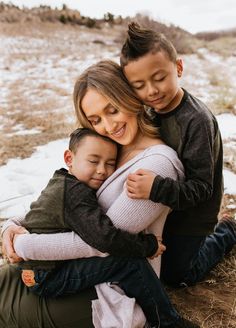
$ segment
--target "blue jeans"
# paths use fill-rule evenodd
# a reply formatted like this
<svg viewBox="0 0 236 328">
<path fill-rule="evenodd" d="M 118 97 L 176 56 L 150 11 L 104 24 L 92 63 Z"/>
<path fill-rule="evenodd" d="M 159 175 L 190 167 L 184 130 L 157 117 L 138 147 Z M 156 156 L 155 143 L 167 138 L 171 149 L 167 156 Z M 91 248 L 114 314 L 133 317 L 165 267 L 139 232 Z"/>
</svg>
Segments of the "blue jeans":
<svg viewBox="0 0 236 328">
<path fill-rule="evenodd" d="M 236 243 L 236 231 L 234 226 L 225 221 L 221 221 L 216 225 L 214 233 L 213 233 L 208 236 L 188 236 L 172 235 L 165 231 L 163 241 L 167 248 L 162 257 L 161 280 L 170 285 L 175 286 L 187 285 L 190 286 L 204 279 L 207 273 L 219 263 L 223 258 L 225 254 L 229 252 Z"/>
<path fill-rule="evenodd" d="M 103 282 L 113 282 L 119 285 L 125 292 L 128 297 L 134 297 L 143 310 L 148 322 L 153 326 L 158 326 L 161 321 L 161 327 L 166 327 L 179 319 L 179 315 L 171 304 L 167 295 L 160 281 L 151 266 L 146 259 L 138 258 L 129 259 L 110 256 L 105 258 L 97 257 L 66 261 L 59 269 L 50 273 L 42 270 L 35 271 L 35 277 L 36 285 L 29 288 L 40 296 L 55 297 L 66 294 L 73 294 L 90 287 Z"/>
</svg>

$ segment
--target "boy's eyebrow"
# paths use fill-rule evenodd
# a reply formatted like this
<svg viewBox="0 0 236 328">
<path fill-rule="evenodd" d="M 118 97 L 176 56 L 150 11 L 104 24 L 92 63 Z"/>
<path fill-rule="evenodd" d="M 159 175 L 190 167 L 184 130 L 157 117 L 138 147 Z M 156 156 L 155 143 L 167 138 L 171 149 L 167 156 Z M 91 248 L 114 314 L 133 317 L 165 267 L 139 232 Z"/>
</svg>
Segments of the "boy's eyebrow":
<svg viewBox="0 0 236 328">
<path fill-rule="evenodd" d="M 159 69 L 155 71 L 151 76 L 152 77 L 158 74 L 160 74 L 166 72 L 162 69 Z M 143 80 L 130 80 L 130 83 L 139 83 L 143 82 Z"/>
<path fill-rule="evenodd" d="M 99 158 L 102 157 L 96 154 L 88 154 L 88 156 L 97 157 L 95 158 Z M 107 160 L 111 161 L 114 160 L 112 161 L 116 161 L 116 158 L 110 158 Z"/>
</svg>

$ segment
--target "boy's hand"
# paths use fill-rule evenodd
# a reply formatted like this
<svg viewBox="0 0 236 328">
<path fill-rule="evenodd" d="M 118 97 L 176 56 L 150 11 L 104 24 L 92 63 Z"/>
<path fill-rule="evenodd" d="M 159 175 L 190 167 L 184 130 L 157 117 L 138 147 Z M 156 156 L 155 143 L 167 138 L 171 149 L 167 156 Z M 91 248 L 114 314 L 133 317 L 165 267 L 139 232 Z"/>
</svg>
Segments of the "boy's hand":
<svg viewBox="0 0 236 328">
<path fill-rule="evenodd" d="M 156 252 L 153 256 L 149 257 L 149 259 L 153 259 L 159 256 L 160 255 L 162 255 L 166 249 L 166 247 L 163 243 L 162 245 L 162 238 L 161 238 L 158 236 L 156 236 L 158 243 L 158 248 Z"/>
<path fill-rule="evenodd" d="M 127 193 L 128 197 L 132 198 L 133 199 L 149 199 L 152 186 L 154 180 L 156 176 L 156 174 L 149 170 L 142 169 L 138 169 L 135 173 L 131 174 L 129 174 L 126 183 Z"/>
<path fill-rule="evenodd" d="M 4 232 L 2 238 L 2 249 L 4 257 L 8 259 L 10 263 L 16 263 L 22 261 L 23 259 L 19 257 L 16 253 L 14 249 L 13 240 L 14 242 L 15 235 L 24 234 L 29 232 L 23 227 L 17 226 L 9 226 Z"/>
</svg>

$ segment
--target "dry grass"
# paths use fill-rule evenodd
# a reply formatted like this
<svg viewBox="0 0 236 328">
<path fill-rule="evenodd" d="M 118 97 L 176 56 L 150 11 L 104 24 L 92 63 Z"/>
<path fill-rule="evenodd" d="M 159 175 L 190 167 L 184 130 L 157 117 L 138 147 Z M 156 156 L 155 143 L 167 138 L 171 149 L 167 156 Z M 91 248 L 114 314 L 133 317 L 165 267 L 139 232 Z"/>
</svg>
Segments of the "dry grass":
<svg viewBox="0 0 236 328">
<path fill-rule="evenodd" d="M 232 252 L 230 256 L 225 258 L 223 262 L 218 265 L 206 278 L 205 280 L 195 286 L 176 290 L 168 289 L 170 295 L 173 302 L 181 313 L 186 317 L 200 324 L 202 328 L 236 328 L 236 247 Z"/>
<path fill-rule="evenodd" d="M 213 105 L 215 115 L 218 115 L 227 112 L 232 112 L 230 113 L 236 114 L 236 94 L 235 96 L 234 88 L 232 88 L 232 84 L 227 73 L 225 75 L 225 68 L 220 66 L 216 72 L 215 67 L 211 67 L 211 68 L 207 70 L 209 82 L 212 87 L 213 87 L 215 91 L 214 94 L 215 94 L 214 98 L 212 102 L 212 107 Z"/>
<path fill-rule="evenodd" d="M 205 42 L 205 47 L 210 51 L 219 53 L 221 55 L 226 58 L 229 56 L 235 56 L 236 54 L 236 50 L 235 52 L 236 46 L 236 40 L 235 36 L 233 37 L 222 37 L 218 39 L 214 40 L 210 42 Z"/>
</svg>

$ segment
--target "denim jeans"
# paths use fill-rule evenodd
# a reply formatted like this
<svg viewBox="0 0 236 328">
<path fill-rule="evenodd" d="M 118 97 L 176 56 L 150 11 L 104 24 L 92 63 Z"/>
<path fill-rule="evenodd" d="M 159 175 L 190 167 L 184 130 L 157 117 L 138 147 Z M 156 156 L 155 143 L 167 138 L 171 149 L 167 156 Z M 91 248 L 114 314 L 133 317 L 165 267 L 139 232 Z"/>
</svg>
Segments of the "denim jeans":
<svg viewBox="0 0 236 328">
<path fill-rule="evenodd" d="M 87 288 L 103 282 L 114 282 L 120 286 L 125 292 L 128 297 L 134 297 L 137 301 L 143 310 L 148 322 L 152 326 L 158 326 L 161 321 L 161 327 L 165 327 L 175 322 L 179 319 L 179 315 L 171 304 L 167 295 L 160 281 L 149 263 L 146 259 L 138 258 L 129 259 L 110 256 L 105 258 L 97 257 L 66 261 L 58 270 L 50 273 L 42 270 L 35 271 L 35 280 L 37 284 L 29 289 L 41 296 L 54 297 L 66 294 L 73 294 Z"/>
<path fill-rule="evenodd" d="M 187 285 L 190 286 L 202 280 L 210 270 L 216 266 L 223 258 L 226 253 L 229 252 L 236 243 L 236 231 L 234 226 L 225 221 L 220 221 L 216 226 L 214 232 L 208 236 L 188 236 L 172 235 L 165 231 L 163 241 L 167 248 L 162 257 L 161 280 L 170 285 L 175 286 Z"/>
</svg>

